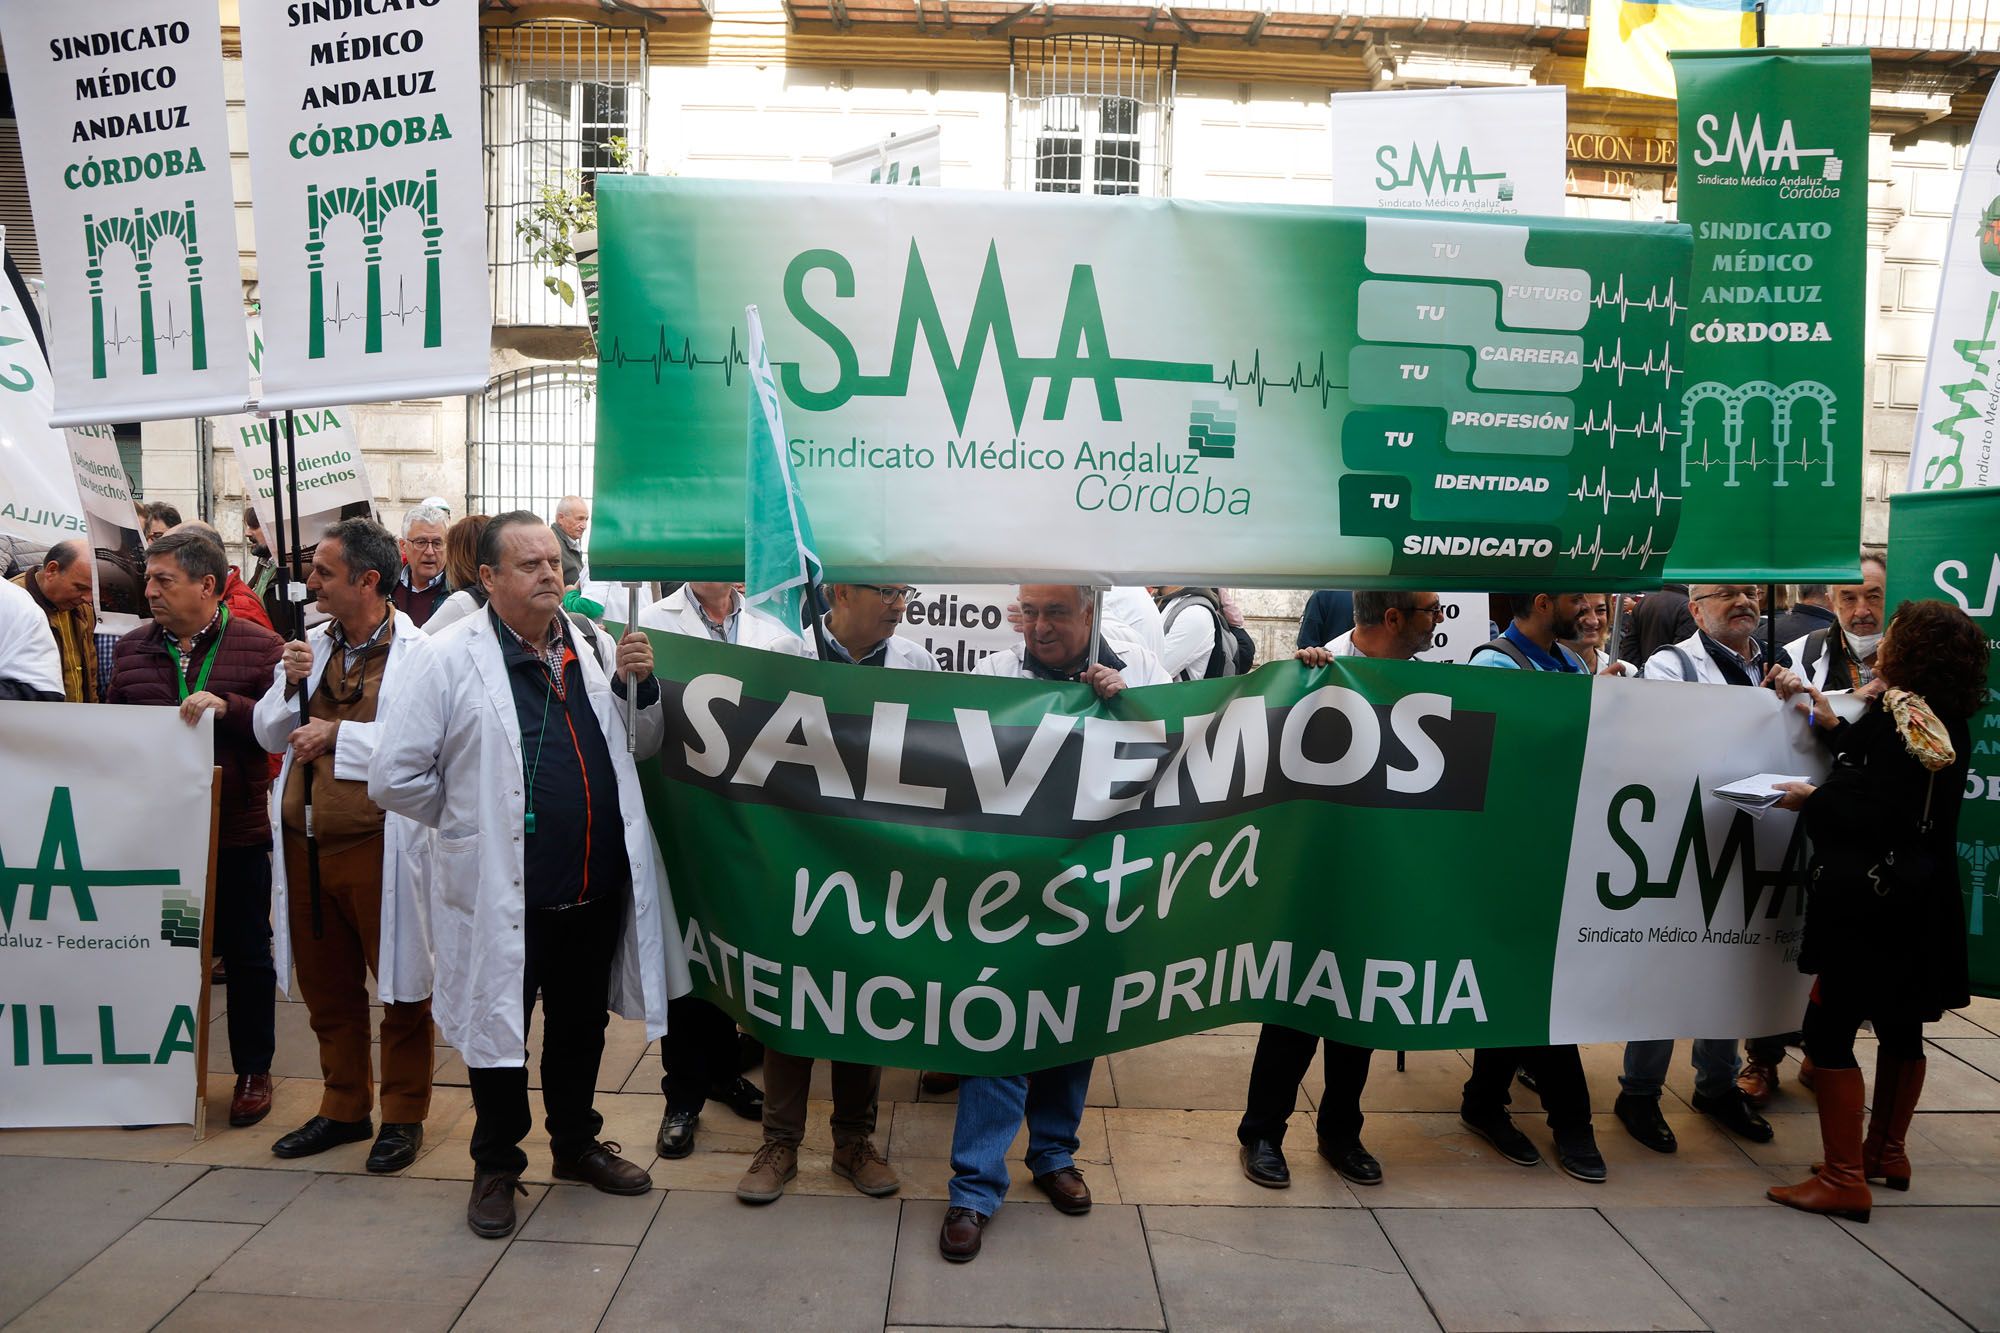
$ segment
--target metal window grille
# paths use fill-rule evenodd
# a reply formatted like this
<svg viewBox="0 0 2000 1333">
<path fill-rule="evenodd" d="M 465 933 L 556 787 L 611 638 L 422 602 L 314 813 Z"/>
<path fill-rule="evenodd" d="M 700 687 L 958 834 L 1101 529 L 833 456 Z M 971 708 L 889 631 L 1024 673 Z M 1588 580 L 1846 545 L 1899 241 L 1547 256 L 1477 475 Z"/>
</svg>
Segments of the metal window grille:
<svg viewBox="0 0 2000 1333">
<path fill-rule="evenodd" d="M 590 194 L 603 171 L 642 171 L 646 115 L 646 39 L 643 29 L 609 27 L 578 20 L 549 20 L 485 29 L 484 116 L 489 243 L 496 325 L 580 325 L 586 321 L 580 291 L 568 305 L 545 281 L 552 276 L 578 287 L 574 268 L 562 273 L 529 257 L 529 245 L 519 236 L 519 224 L 530 219 L 545 190 Z M 617 162 L 612 140 L 624 139 L 629 153 L 622 167 Z"/>
<path fill-rule="evenodd" d="M 1068 34 L 1011 40 L 1007 187 L 1050 192 L 1106 195 L 1171 194 L 1171 121 L 1176 69 L 1176 48 L 1114 36 Z"/>
<path fill-rule="evenodd" d="M 492 378 L 467 418 L 472 433 L 468 443 L 467 512 L 495 514 L 522 507 L 552 520 L 556 502 L 566 495 L 592 496 L 594 483 L 595 404 L 592 398 L 595 367 L 584 362 L 527 367 Z"/>
</svg>

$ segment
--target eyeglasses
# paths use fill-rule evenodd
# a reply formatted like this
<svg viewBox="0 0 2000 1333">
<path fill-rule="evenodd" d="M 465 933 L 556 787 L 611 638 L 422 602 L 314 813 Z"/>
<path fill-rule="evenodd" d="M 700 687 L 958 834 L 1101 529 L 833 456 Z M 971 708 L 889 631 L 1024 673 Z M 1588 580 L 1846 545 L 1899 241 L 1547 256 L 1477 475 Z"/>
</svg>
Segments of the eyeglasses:
<svg viewBox="0 0 2000 1333">
<path fill-rule="evenodd" d="M 1709 600 L 1744 601 L 1755 603 L 1759 600 L 1758 589 L 1737 587 L 1735 588 L 1723 588 L 1711 593 L 1703 594 L 1691 599 L 1697 601 Z"/>
<path fill-rule="evenodd" d="M 874 591 L 880 598 L 884 604 L 894 604 L 900 601 L 906 603 L 918 595 L 920 589 L 905 585 L 876 585 L 862 583 L 853 586 Z"/>
<path fill-rule="evenodd" d="M 1428 616 L 1435 620 L 1442 616 L 1442 602 L 1438 601 L 1431 604 L 1411 607 L 1407 614 L 1414 616 Z"/>
<path fill-rule="evenodd" d="M 406 540 L 407 545 L 420 550 L 442 550 L 445 544 L 443 539 L 437 538 L 411 538 Z"/>
</svg>

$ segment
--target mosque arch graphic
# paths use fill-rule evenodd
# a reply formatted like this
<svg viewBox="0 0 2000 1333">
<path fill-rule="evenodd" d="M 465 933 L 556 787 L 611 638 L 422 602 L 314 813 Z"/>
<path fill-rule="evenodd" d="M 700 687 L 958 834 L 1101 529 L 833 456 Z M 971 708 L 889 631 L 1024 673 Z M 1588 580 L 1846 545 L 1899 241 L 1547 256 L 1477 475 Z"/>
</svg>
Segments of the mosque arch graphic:
<svg viewBox="0 0 2000 1333">
<path fill-rule="evenodd" d="M 1727 467 L 1725 487 L 1741 486 L 1737 473 L 1740 465 L 1756 471 L 1773 462 L 1760 456 L 1754 440 L 1744 456 L 1745 409 L 1755 402 L 1769 403 L 1773 413 L 1773 444 L 1776 454 L 1773 487 L 1788 487 L 1787 467 L 1802 469 L 1822 460 L 1826 468 L 1822 487 L 1837 486 L 1831 429 L 1836 419 L 1836 395 L 1824 384 L 1806 379 L 1782 386 L 1761 379 L 1733 387 L 1713 380 L 1698 383 L 1685 390 L 1682 407 L 1681 486 L 1690 486 L 1689 468 Z M 1808 459 L 1802 447 L 1798 458 L 1789 458 L 1796 410 L 1806 402 L 1817 408 L 1825 459 Z M 1706 402 L 1719 402 L 1723 413 L 1722 443 L 1727 455 L 1725 459 L 1708 458 L 1706 441 L 1702 441 L 1700 458 L 1691 456 L 1696 446 L 1696 418 L 1699 408 Z"/>
<path fill-rule="evenodd" d="M 191 370 L 207 370 L 203 293 L 194 201 L 188 199 L 182 208 L 147 213 L 143 207 L 135 207 L 131 214 L 100 218 L 85 213 L 83 221 L 92 327 L 92 379 L 107 378 L 104 297 L 104 280 L 107 256 L 118 247 L 130 253 L 139 293 L 141 374 L 152 375 L 158 371 L 153 312 L 155 270 L 153 248 L 160 239 L 170 237 L 181 244 L 190 305 Z"/>
<path fill-rule="evenodd" d="M 436 169 L 429 169 L 422 180 L 404 178 L 382 182 L 370 176 L 363 187 L 343 186 L 323 189 L 317 184 L 307 186 L 308 359 L 323 359 L 325 352 L 324 272 L 327 228 L 340 217 L 352 217 L 361 225 L 366 277 L 366 306 L 364 322 L 364 353 L 381 352 L 383 313 L 380 270 L 384 220 L 398 208 L 411 208 L 422 219 L 425 247 L 424 348 L 436 348 L 442 344 L 440 258 L 442 229 L 438 222 Z"/>
</svg>

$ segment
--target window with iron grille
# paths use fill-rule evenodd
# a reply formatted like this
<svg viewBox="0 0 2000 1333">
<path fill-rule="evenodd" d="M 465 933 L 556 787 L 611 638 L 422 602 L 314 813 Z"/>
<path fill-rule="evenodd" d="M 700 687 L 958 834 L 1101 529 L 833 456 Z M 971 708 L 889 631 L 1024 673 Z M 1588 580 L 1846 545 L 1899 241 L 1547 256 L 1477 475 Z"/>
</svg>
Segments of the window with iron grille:
<svg viewBox="0 0 2000 1333">
<path fill-rule="evenodd" d="M 562 273 L 530 257 L 530 243 L 520 236 L 520 223 L 531 221 L 547 190 L 591 196 L 598 174 L 644 169 L 646 40 L 643 29 L 610 27 L 578 20 L 548 20 L 484 29 L 485 167 L 496 325 L 580 325 L 586 321 L 580 294 L 570 304 L 548 288 L 551 275 L 576 287 L 574 268 Z M 614 140 L 625 143 L 625 159 L 621 166 Z"/>
<path fill-rule="evenodd" d="M 567 494 L 588 498 L 593 494 L 595 405 L 591 396 L 595 367 L 581 362 L 527 367 L 492 378 L 468 415 L 467 512 L 493 514 L 524 508 L 552 520 L 557 502 Z"/>
<path fill-rule="evenodd" d="M 1014 39 L 1011 44 L 1008 187 L 1048 192 L 1107 195 L 1165 195 L 1171 193 L 1170 135 L 1175 76 L 1175 47 L 1113 36 L 1067 34 L 1047 37 Z"/>
</svg>

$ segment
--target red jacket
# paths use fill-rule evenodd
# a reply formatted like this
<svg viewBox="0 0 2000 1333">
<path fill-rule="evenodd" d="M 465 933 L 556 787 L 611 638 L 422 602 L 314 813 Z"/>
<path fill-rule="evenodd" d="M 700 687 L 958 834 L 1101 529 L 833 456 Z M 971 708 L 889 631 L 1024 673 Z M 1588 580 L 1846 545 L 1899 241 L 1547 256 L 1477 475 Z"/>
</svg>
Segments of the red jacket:
<svg viewBox="0 0 2000 1333">
<path fill-rule="evenodd" d="M 282 654 L 282 642 L 269 628 L 239 618 L 232 609 L 205 688 L 225 700 L 228 709 L 216 719 L 214 734 L 215 763 L 222 769 L 220 845 L 227 847 L 267 846 L 270 840 L 267 801 L 272 778 L 268 755 L 259 744 L 251 727 L 254 703 L 269 689 Z M 174 664 L 166 649 L 161 625 L 150 620 L 117 642 L 106 697 L 111 704 L 178 706 Z"/>
<path fill-rule="evenodd" d="M 232 620 L 247 620 L 275 633 L 275 628 L 261 600 L 241 578 L 236 567 L 231 566 L 222 592 L 222 602 L 230 609 Z"/>
</svg>

